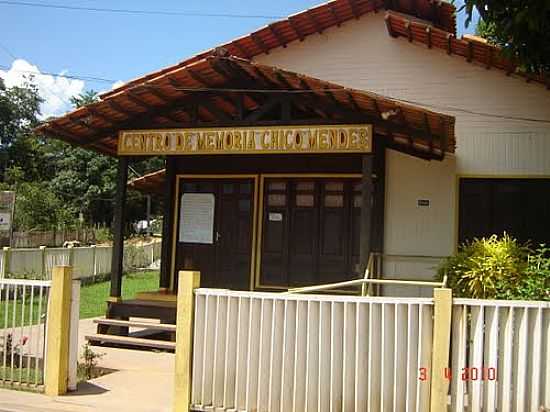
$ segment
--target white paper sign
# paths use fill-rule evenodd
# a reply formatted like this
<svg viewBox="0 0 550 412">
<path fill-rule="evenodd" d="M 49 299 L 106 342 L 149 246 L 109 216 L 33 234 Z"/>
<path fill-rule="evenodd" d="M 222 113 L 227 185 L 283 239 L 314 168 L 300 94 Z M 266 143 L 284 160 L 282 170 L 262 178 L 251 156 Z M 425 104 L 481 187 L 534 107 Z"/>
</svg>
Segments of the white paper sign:
<svg viewBox="0 0 550 412">
<path fill-rule="evenodd" d="M 213 244 L 215 197 L 213 193 L 184 193 L 181 199 L 179 233 L 179 241 L 188 243 Z"/>
<path fill-rule="evenodd" d="M 268 218 L 269 216 L 269 221 L 276 221 L 278 222 L 283 220 L 283 217 L 281 213 L 276 213 L 270 212 Z"/>
</svg>

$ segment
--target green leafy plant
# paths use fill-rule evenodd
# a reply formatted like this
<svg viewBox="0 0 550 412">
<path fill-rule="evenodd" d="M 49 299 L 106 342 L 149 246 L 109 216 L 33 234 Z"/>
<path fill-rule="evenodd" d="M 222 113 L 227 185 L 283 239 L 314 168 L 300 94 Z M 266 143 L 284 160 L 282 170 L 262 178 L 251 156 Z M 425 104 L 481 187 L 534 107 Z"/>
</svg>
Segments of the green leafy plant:
<svg viewBox="0 0 550 412">
<path fill-rule="evenodd" d="M 88 380 L 100 376 L 98 365 L 98 361 L 106 354 L 99 354 L 93 351 L 89 343 L 86 343 L 83 347 L 83 351 L 81 356 L 82 362 L 77 363 L 79 364 L 77 369 L 80 380 Z"/>
<path fill-rule="evenodd" d="M 458 253 L 446 259 L 438 269 L 438 275 L 441 280 L 446 273 L 448 277 L 448 286 L 452 288 L 455 296 L 485 299 L 501 298 L 504 293 L 522 281 L 528 268 L 528 259 L 530 251 L 528 245 L 522 245 L 505 233 L 501 238 L 496 235 L 486 238 L 475 239 L 462 245 Z M 510 297 L 515 293 L 509 292 Z"/>
</svg>

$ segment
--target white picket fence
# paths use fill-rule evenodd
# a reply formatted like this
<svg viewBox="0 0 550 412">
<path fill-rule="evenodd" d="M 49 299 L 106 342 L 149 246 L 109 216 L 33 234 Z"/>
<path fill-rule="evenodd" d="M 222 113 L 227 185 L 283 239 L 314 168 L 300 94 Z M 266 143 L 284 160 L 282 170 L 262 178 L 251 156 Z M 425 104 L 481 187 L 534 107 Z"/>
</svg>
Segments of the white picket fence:
<svg viewBox="0 0 550 412">
<path fill-rule="evenodd" d="M 461 411 L 508 412 L 539 411 L 541 406 L 550 408 L 550 302 L 499 301 L 491 300 L 455 299 L 453 303 L 451 348 L 452 354 L 451 387 L 452 411 Z"/>
<path fill-rule="evenodd" d="M 243 292 L 198 288 L 195 292 L 195 308 L 191 389 L 191 408 L 200 411 L 430 411 L 430 379 L 445 379 L 449 386 L 449 401 L 452 411 L 512 411 L 517 412 L 538 411 L 541 406 L 550 407 L 550 302 L 515 302 L 454 299 L 451 329 L 451 364 L 442 371 L 431 371 L 434 303 L 433 298 L 407 298 L 297 295 L 276 293 Z"/>
<path fill-rule="evenodd" d="M 73 267 L 73 275 L 75 279 L 82 279 L 110 273 L 111 268 L 112 246 L 91 246 L 89 247 L 67 248 L 49 248 L 43 247 L 36 249 L 21 249 L 5 248 L 0 251 L 0 278 L 8 278 L 12 275 L 16 277 L 25 276 L 41 279 L 50 279 L 53 267 L 60 265 L 69 265 Z M 161 243 L 159 239 L 150 243 L 137 246 L 125 246 L 124 255 L 124 265 L 128 268 L 143 268 L 148 267 L 160 258 L 161 250 Z"/>
<path fill-rule="evenodd" d="M 421 299 L 336 296 L 307 296 L 270 293 L 254 293 L 207 289 L 197 289 L 196 294 L 192 389 L 192 406 L 197 410 L 282 411 L 367 411 L 425 411 L 429 403 L 429 381 L 418 380 L 420 367 L 430 371 L 431 359 L 433 299 Z"/>
</svg>

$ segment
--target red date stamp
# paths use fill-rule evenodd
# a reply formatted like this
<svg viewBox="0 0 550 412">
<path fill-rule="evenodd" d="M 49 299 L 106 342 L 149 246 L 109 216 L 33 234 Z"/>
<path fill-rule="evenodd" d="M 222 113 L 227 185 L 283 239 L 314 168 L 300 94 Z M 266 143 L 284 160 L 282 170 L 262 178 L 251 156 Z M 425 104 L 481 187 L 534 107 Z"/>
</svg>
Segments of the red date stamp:
<svg viewBox="0 0 550 412">
<path fill-rule="evenodd" d="M 459 377 L 462 381 L 497 381 L 497 367 L 465 367 L 460 370 Z M 418 379 L 421 381 L 427 381 L 429 378 L 429 370 L 425 367 L 420 367 L 418 373 Z M 444 368 L 443 373 L 443 378 L 449 381 L 453 378 L 453 372 L 451 368 Z"/>
</svg>

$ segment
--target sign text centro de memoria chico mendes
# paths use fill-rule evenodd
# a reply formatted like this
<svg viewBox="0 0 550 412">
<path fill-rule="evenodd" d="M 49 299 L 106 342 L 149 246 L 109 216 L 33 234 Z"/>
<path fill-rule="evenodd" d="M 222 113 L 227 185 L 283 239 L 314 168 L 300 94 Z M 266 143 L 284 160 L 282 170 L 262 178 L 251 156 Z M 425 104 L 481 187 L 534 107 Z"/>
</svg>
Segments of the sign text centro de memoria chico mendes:
<svg viewBox="0 0 550 412">
<path fill-rule="evenodd" d="M 118 155 L 182 155 L 205 154 L 267 154 L 316 153 L 370 153 L 372 149 L 372 125 L 364 124 L 354 124 L 350 125 L 323 125 L 293 126 L 206 128 L 180 129 L 138 130 L 119 131 L 118 150 Z"/>
</svg>

